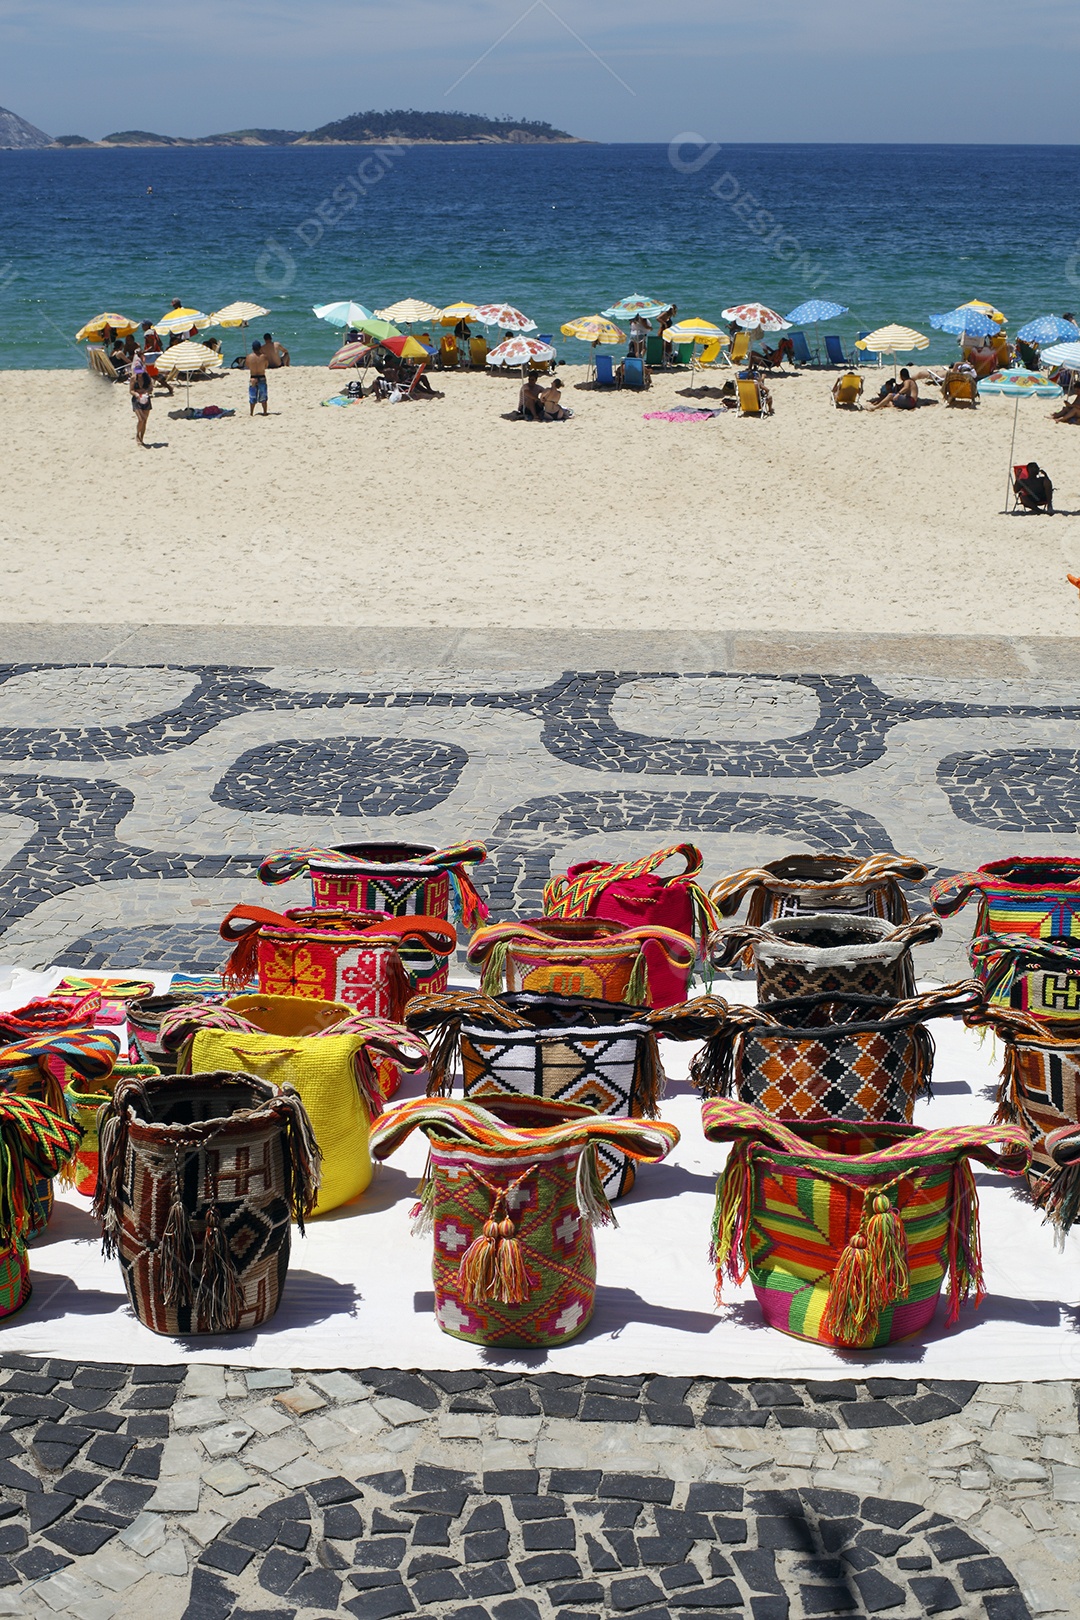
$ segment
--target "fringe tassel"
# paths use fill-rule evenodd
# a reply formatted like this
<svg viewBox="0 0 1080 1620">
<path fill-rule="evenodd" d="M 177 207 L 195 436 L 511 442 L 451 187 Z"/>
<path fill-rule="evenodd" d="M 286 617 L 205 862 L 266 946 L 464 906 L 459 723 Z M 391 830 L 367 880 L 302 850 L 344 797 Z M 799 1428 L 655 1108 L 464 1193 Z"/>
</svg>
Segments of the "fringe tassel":
<svg viewBox="0 0 1080 1620">
<path fill-rule="evenodd" d="M 1019 1055 L 1014 1041 L 1007 1041 L 1001 1076 L 996 1096 L 997 1107 L 992 1121 L 994 1125 L 1017 1123 L 1020 1118 L 1017 1100 L 1017 1083 L 1019 1072 Z"/>
<path fill-rule="evenodd" d="M 115 1096 L 111 1105 L 107 1105 L 99 1116 L 99 1163 L 97 1183 L 92 1205 L 93 1214 L 98 1218 L 102 1229 L 102 1250 L 105 1258 L 115 1258 L 121 1221 L 120 1206 L 121 1183 L 127 1151 L 126 1108 Z"/>
<path fill-rule="evenodd" d="M 412 986 L 399 949 L 395 946 L 388 950 L 387 979 L 387 989 L 390 1021 L 401 1024 L 403 1021 L 405 1007 L 413 994 Z"/>
<path fill-rule="evenodd" d="M 653 1033 L 643 1037 L 639 1050 L 637 1082 L 637 1094 L 641 1117 L 653 1118 L 657 1117 L 659 1101 L 663 1097 L 666 1087 L 666 1076 L 661 1062 L 657 1037 Z"/>
<path fill-rule="evenodd" d="M 634 1006 L 646 1005 L 649 1001 L 649 974 L 645 949 L 643 945 L 638 951 L 628 983 L 624 1000 Z"/>
<path fill-rule="evenodd" d="M 733 1023 L 726 1022 L 717 1032 L 707 1038 L 689 1064 L 691 1081 L 703 1098 L 730 1097 L 732 1093 L 737 1044 L 740 1048 L 744 1031 Z"/>
<path fill-rule="evenodd" d="M 505 940 L 499 940 L 493 944 L 484 964 L 481 981 L 481 993 L 491 996 L 497 995 L 508 989 L 506 982 L 506 973 L 509 942 Z"/>
<path fill-rule="evenodd" d="M 717 1305 L 722 1303 L 722 1284 L 725 1276 L 734 1284 L 743 1284 L 749 1272 L 749 1228 L 753 1189 L 752 1143 L 743 1139 L 732 1146 L 723 1174 L 718 1181 L 711 1236 L 710 1259 L 716 1270 L 715 1296 Z"/>
<path fill-rule="evenodd" d="M 471 930 L 488 918 L 489 910 L 462 864 L 447 868 L 450 879 L 451 903 L 454 920 L 460 922 L 464 928 Z"/>
<path fill-rule="evenodd" d="M 1064 1251 L 1066 1238 L 1080 1214 L 1080 1159 L 1072 1163 L 1060 1166 L 1044 1175 L 1038 1183 L 1033 1184 L 1033 1199 L 1053 1228 L 1055 1246 L 1060 1252 Z"/>
<path fill-rule="evenodd" d="M 907 1238 L 900 1215 L 885 1189 L 866 1193 L 861 1222 L 835 1266 L 820 1330 L 840 1343 L 856 1346 L 867 1344 L 876 1336 L 881 1312 L 906 1297 L 910 1290 Z"/>
<path fill-rule="evenodd" d="M 321 1182 L 322 1154 L 300 1095 L 290 1084 L 279 1087 L 277 1102 L 284 1114 L 287 1131 L 285 1158 L 287 1193 L 293 1218 L 301 1235 L 305 1229 L 305 1220 L 313 1212 Z"/>
<path fill-rule="evenodd" d="M 195 1331 L 214 1333 L 231 1332 L 238 1328 L 243 1304 L 243 1297 L 216 1202 L 208 1206 L 204 1231 L 201 1273 L 194 1303 Z"/>
<path fill-rule="evenodd" d="M 427 1096 L 449 1096 L 453 1091 L 453 1071 L 459 1060 L 459 1049 L 461 1017 L 455 1016 L 449 1018 L 436 1037 L 428 1039 L 431 1057 L 430 1076 L 427 1088 Z"/>
<path fill-rule="evenodd" d="M 958 1320 L 960 1303 L 973 1294 L 976 1307 L 982 1302 L 985 1292 L 979 1228 L 978 1195 L 970 1160 L 963 1158 L 956 1163 L 952 1174 L 948 1245 L 949 1291 L 949 1309 L 946 1321 L 949 1326 Z"/>
<path fill-rule="evenodd" d="M 159 1249 L 162 1291 L 166 1304 L 177 1306 L 190 1305 L 192 1297 L 192 1282 L 195 1258 L 195 1246 L 188 1216 L 182 1200 L 182 1167 L 176 1155 L 173 1168 L 173 1195 L 170 1210 Z"/>
<path fill-rule="evenodd" d="M 595 1144 L 590 1142 L 585 1145 L 578 1161 L 576 1176 L 576 1194 L 579 1212 L 586 1223 L 594 1228 L 609 1225 L 617 1228 L 618 1223 L 606 1194 L 597 1151 Z"/>
<path fill-rule="evenodd" d="M 369 1116 L 369 1123 L 383 1111 L 384 1103 L 379 1087 L 375 1068 L 371 1056 L 365 1047 L 359 1047 L 353 1057 L 353 1070 L 358 1092 Z"/>
<path fill-rule="evenodd" d="M 871 1279 L 889 1301 L 894 1302 L 906 1298 L 910 1290 L 910 1278 L 907 1236 L 900 1214 L 885 1192 L 874 1196 L 871 1214 L 865 1224 Z"/>
<path fill-rule="evenodd" d="M 492 1198 L 491 1209 L 482 1234 L 470 1244 L 461 1257 L 457 1281 L 466 1302 L 476 1304 L 494 1302 L 510 1305 L 526 1304 L 532 1291 L 514 1221 L 508 1207 L 509 1196 L 537 1169 L 532 1165 L 504 1189 L 489 1183 L 470 1165 L 470 1173 Z"/>
<path fill-rule="evenodd" d="M 435 1186 L 431 1156 L 429 1151 L 421 1180 L 417 1188 L 417 1201 L 410 1211 L 412 1236 L 421 1237 L 433 1234 L 435 1223 Z"/>
<path fill-rule="evenodd" d="M 916 1025 L 912 1031 L 915 1050 L 914 1097 L 928 1100 L 932 1098 L 932 1079 L 935 1051 L 935 1042 L 929 1029 L 924 1025 Z"/>
<path fill-rule="evenodd" d="M 256 978 L 257 956 L 260 933 L 260 926 L 254 922 L 236 943 L 221 971 L 223 988 L 234 991 L 243 989 Z"/>
</svg>

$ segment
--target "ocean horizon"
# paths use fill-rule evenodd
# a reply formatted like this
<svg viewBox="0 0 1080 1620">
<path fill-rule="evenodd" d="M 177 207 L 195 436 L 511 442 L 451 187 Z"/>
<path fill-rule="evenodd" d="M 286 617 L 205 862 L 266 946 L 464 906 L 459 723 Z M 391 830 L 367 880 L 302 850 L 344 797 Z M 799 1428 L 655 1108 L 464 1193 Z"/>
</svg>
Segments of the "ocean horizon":
<svg viewBox="0 0 1080 1620">
<path fill-rule="evenodd" d="M 176 297 L 208 312 L 236 299 L 256 300 L 271 310 L 257 331 L 220 333 L 228 359 L 269 327 L 299 363 L 320 364 L 333 352 L 337 334 L 311 314 L 311 305 L 351 297 L 375 309 L 410 295 L 441 305 L 458 299 L 510 301 L 555 336 L 566 361 L 584 360 L 588 349 L 557 337 L 560 324 L 637 291 L 678 302 L 680 315 L 718 318 L 724 306 L 754 299 L 785 313 L 811 295 L 850 306 L 832 328 L 844 338 L 893 320 L 929 334 L 929 359 L 955 353 L 954 340 L 929 329 L 929 316 L 973 297 L 991 300 L 1009 316 L 1011 331 L 1036 314 L 1080 308 L 1080 146 L 705 143 L 687 131 L 670 145 L 626 143 L 134 148 L 0 152 L 0 367 L 42 369 L 86 365 L 74 331 L 102 309 L 157 320 Z"/>
</svg>

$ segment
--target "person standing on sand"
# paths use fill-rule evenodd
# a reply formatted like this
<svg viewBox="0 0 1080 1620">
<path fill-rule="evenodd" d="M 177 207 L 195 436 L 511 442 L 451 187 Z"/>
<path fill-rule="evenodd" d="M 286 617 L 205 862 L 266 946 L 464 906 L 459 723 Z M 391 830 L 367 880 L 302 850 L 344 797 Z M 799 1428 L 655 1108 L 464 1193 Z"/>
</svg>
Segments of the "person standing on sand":
<svg viewBox="0 0 1080 1620">
<path fill-rule="evenodd" d="M 256 340 L 252 345 L 252 352 L 245 358 L 244 367 L 249 373 L 249 416 L 254 417 L 256 405 L 261 403 L 263 416 L 268 415 L 268 394 L 266 374 L 268 366 L 268 360 L 263 351 L 263 345 Z"/>
<path fill-rule="evenodd" d="M 136 441 L 140 446 L 145 447 L 145 433 L 152 405 L 152 381 L 140 362 L 138 369 L 132 370 L 129 386 L 132 406 L 136 419 Z"/>
</svg>

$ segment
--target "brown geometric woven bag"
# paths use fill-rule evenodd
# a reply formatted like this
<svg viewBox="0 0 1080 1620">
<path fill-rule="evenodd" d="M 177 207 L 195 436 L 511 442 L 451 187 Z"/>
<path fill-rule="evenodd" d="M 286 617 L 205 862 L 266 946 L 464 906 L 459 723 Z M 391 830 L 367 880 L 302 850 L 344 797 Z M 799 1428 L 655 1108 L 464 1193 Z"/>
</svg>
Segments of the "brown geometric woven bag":
<svg viewBox="0 0 1080 1620">
<path fill-rule="evenodd" d="M 887 852 L 863 858 L 808 853 L 791 856 L 724 877 L 711 889 L 709 898 L 722 917 L 733 916 L 744 898 L 750 896 L 746 922 L 756 927 L 773 918 L 807 912 L 843 912 L 877 916 L 898 924 L 909 921 L 910 912 L 900 881 L 920 883 L 929 875 L 929 868 L 914 858 Z"/>
<path fill-rule="evenodd" d="M 756 967 L 759 1002 L 824 993 L 848 994 L 897 999 L 914 996 L 916 987 L 911 947 L 940 938 L 943 925 L 930 913 L 897 927 L 882 918 L 822 912 L 775 918 L 760 926 L 738 925 L 715 932 L 709 940 L 709 960 L 714 969 L 723 970 L 740 963 Z"/>
</svg>

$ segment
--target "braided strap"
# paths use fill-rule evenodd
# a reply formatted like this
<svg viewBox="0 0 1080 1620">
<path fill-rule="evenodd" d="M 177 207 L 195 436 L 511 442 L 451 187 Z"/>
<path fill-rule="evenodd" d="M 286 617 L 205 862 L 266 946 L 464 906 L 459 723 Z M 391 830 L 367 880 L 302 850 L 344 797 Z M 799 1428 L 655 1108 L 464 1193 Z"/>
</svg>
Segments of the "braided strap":
<svg viewBox="0 0 1080 1620">
<path fill-rule="evenodd" d="M 732 916 L 748 893 L 755 889 L 781 886 L 785 892 L 812 894 L 844 887 L 879 885 L 890 880 L 903 880 L 918 883 L 927 877 L 930 869 L 917 859 L 890 852 L 877 854 L 858 861 L 852 858 L 849 869 L 840 877 L 828 879 L 781 879 L 767 867 L 750 868 L 721 879 L 709 890 L 709 899 L 722 917 Z M 837 857 L 836 864 L 846 866 L 849 858 Z"/>
<path fill-rule="evenodd" d="M 597 920 L 597 934 L 592 938 L 561 938 L 543 928 L 543 918 L 518 922 L 506 922 L 478 929 L 470 941 L 467 957 L 470 964 L 483 967 L 481 986 L 485 993 L 493 994 L 506 987 L 507 957 L 516 947 L 542 953 L 553 961 L 574 962 L 627 953 L 637 945 L 636 962 L 626 994 L 631 1001 L 648 996 L 648 968 L 643 949 L 646 944 L 655 944 L 671 967 L 688 971 L 697 959 L 698 947 L 694 940 L 674 930 L 650 925 L 627 928 Z"/>
<path fill-rule="evenodd" d="M 259 867 L 258 877 L 266 885 L 282 883 L 308 870 L 311 863 L 345 872 L 377 873 L 380 867 L 430 868 L 434 871 L 448 871 L 451 882 L 455 914 L 466 928 L 487 919 L 488 909 L 466 868 L 486 861 L 488 852 L 484 843 L 470 841 L 411 856 L 406 861 L 385 863 L 368 860 L 340 849 L 300 847 L 278 851 L 266 858 Z"/>
<path fill-rule="evenodd" d="M 866 960 L 892 961 L 914 946 L 939 939 L 943 930 L 940 920 L 929 912 L 896 927 L 876 918 L 828 913 L 813 913 L 804 918 L 774 919 L 759 926 L 746 923 L 724 927 L 711 935 L 708 942 L 709 962 L 718 971 L 742 964 L 750 965 L 754 959 L 793 961 L 820 968 L 854 964 Z M 860 932 L 865 937 L 834 945 L 809 944 L 800 939 L 793 923 L 822 932 Z"/>
<path fill-rule="evenodd" d="M 1080 859 L 1064 857 L 1009 857 L 999 861 L 987 863 L 974 871 L 956 873 L 935 883 L 930 890 L 930 903 L 939 916 L 949 916 L 961 909 L 976 892 L 982 899 L 989 895 L 1037 901 L 1041 894 L 1052 895 L 1064 890 L 1080 890 Z M 1032 881 L 1024 881 L 1025 874 L 1030 874 Z"/>
<path fill-rule="evenodd" d="M 10 1247 L 21 1242 L 25 1234 L 42 1226 L 47 1216 L 47 1196 L 40 1181 L 56 1175 L 77 1147 L 81 1138 L 81 1128 L 59 1113 L 32 1099 L 8 1094 L 0 1097 L 0 1247 Z"/>
<path fill-rule="evenodd" d="M 640 1162 L 659 1162 L 677 1145 L 681 1134 L 675 1126 L 659 1120 L 591 1115 L 540 1127 L 519 1128 L 507 1125 L 479 1104 L 451 1099 L 411 1099 L 382 1115 L 371 1124 L 370 1144 L 373 1158 L 385 1161 L 417 1128 L 431 1138 L 497 1150 L 524 1151 L 603 1142 L 619 1148 L 625 1155 Z"/>
</svg>

